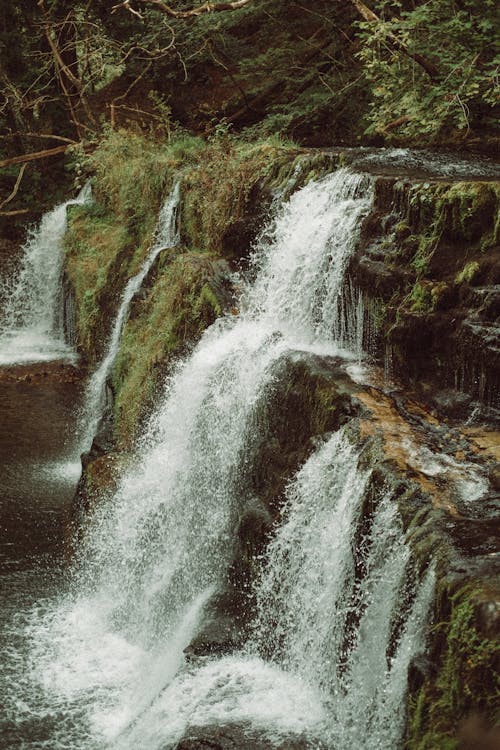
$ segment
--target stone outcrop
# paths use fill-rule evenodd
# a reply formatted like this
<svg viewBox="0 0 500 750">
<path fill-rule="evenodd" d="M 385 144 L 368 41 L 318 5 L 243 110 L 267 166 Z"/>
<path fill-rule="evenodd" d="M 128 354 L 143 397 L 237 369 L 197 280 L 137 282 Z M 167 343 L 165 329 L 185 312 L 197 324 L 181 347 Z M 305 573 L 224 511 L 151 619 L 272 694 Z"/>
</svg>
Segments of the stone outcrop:
<svg viewBox="0 0 500 750">
<path fill-rule="evenodd" d="M 355 288 L 361 292 L 364 302 L 366 338 L 365 345 L 380 361 L 385 358 L 392 376 L 422 390 L 429 387 L 434 391 L 453 390 L 498 409 L 500 358 L 500 272 L 498 226 L 499 196 L 498 183 L 480 182 L 413 182 L 408 179 L 380 178 L 376 180 L 374 209 L 365 223 L 360 247 L 351 262 L 349 272 Z M 463 417 L 469 406 L 461 396 L 455 399 L 449 412 Z M 441 393 L 436 393 L 436 406 L 444 399 Z"/>
</svg>

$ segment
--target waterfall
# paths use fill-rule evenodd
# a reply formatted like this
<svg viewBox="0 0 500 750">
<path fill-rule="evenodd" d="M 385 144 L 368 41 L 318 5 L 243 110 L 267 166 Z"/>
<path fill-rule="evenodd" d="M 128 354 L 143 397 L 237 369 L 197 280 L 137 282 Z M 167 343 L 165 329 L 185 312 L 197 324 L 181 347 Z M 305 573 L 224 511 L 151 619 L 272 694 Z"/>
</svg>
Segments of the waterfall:
<svg viewBox="0 0 500 750">
<path fill-rule="evenodd" d="M 91 200 L 91 188 L 88 182 L 77 197 L 59 205 L 44 215 L 38 227 L 31 231 L 23 248 L 20 268 L 15 278 L 4 280 L 0 295 L 6 302 L 0 322 L 0 365 L 74 358 L 74 351 L 65 343 L 62 297 L 63 239 L 67 225 L 67 207 L 73 205 L 83 205 Z"/>
<path fill-rule="evenodd" d="M 105 390 L 106 382 L 110 374 L 119 349 L 121 334 L 129 313 L 131 302 L 139 290 L 159 254 L 162 250 L 176 246 L 179 241 L 179 235 L 177 223 L 177 212 L 180 195 L 180 183 L 176 182 L 171 192 L 165 201 L 160 210 L 150 250 L 140 269 L 136 275 L 129 279 L 123 292 L 106 351 L 101 363 L 92 376 L 87 387 L 84 403 L 82 449 L 88 449 L 94 435 L 105 406 L 106 398 Z"/>
<path fill-rule="evenodd" d="M 115 494 L 96 509 L 80 551 L 70 593 L 33 615 L 28 630 L 32 645 L 30 665 L 21 683 L 27 704 L 14 710 L 59 719 L 53 747 L 168 750 L 189 726 L 238 721 L 263 731 L 271 739 L 304 732 L 323 741 L 345 736 L 350 750 L 362 734 L 377 738 L 379 750 L 392 750 L 399 738 L 401 705 L 409 659 L 418 646 L 426 605 L 425 584 L 408 593 L 407 616 L 397 623 L 395 602 L 407 586 L 408 554 L 389 496 L 380 498 L 362 554 L 367 574 L 360 580 L 353 548 L 369 474 L 357 468 L 358 455 L 342 434 L 334 436 L 309 459 L 290 486 L 283 522 L 270 549 L 257 596 L 259 611 L 255 632 L 244 653 L 187 664 L 182 653 L 199 627 L 207 600 L 223 587 L 232 556 L 237 519 L 249 499 L 244 478 L 259 439 L 252 416 L 270 396 L 275 379 L 281 376 L 287 352 L 298 350 L 332 354 L 339 351 L 335 337 L 345 268 L 373 198 L 370 178 L 341 170 L 320 181 L 309 183 L 280 208 L 255 250 L 255 281 L 244 290 L 240 317 L 226 316 L 209 327 L 187 360 L 178 364 L 168 381 L 133 463 L 123 475 Z M 390 717 L 390 740 L 380 736 L 374 716 Z M 362 671 L 374 668 L 374 677 L 365 685 Z M 378 635 L 367 627 L 373 616 Z M 355 597 L 363 604 L 353 610 Z"/>
<path fill-rule="evenodd" d="M 297 675 L 322 692 L 326 717 L 321 737 L 329 746 L 355 750 L 369 741 L 370 747 L 390 750 L 399 746 L 404 725 L 403 701 L 410 658 L 423 649 L 422 634 L 432 593 L 432 571 L 414 593 L 415 582 L 411 580 L 410 551 L 405 542 L 395 503 L 389 491 L 383 492 L 378 498 L 369 529 L 358 535 L 363 499 L 370 472 L 358 470 L 358 455 L 341 431 L 335 435 L 310 458 L 289 487 L 283 522 L 269 548 L 266 566 L 258 591 L 258 616 L 252 646 L 288 672 Z M 408 612 L 404 613 L 404 602 L 409 600 Z"/>
</svg>

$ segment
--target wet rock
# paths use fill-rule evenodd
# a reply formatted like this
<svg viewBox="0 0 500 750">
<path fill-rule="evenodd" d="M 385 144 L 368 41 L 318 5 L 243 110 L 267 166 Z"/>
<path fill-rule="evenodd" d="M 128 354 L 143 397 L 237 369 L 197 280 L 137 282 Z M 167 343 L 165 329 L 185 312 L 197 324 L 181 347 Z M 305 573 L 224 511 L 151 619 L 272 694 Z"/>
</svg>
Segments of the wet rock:
<svg viewBox="0 0 500 750">
<path fill-rule="evenodd" d="M 236 528 L 234 557 L 228 573 L 228 579 L 226 589 L 213 597 L 206 608 L 205 620 L 201 629 L 185 650 L 186 657 L 191 660 L 201 657 L 215 654 L 220 655 L 230 653 L 242 647 L 249 623 L 254 613 L 253 589 L 252 584 L 259 571 L 259 562 L 264 552 L 271 533 L 273 520 L 268 510 L 259 498 L 255 497 L 246 502 L 242 511 Z"/>
<path fill-rule="evenodd" d="M 447 522 L 447 527 L 456 547 L 468 556 L 489 555 L 500 553 L 500 523 L 497 517 L 493 519 L 475 518 L 469 518 L 465 520 L 455 520 Z"/>
<path fill-rule="evenodd" d="M 459 742 L 457 750 L 497 750 L 500 746 L 500 728 L 490 726 L 488 722 L 483 717 L 478 714 L 471 714 L 466 720 L 461 723 L 459 730 Z"/>
<path fill-rule="evenodd" d="M 359 260 L 356 269 L 356 279 L 358 283 L 366 284 L 370 284 L 374 295 L 390 296 L 394 289 L 403 288 L 407 284 L 409 279 L 413 278 L 414 274 L 409 270 L 388 265 L 386 261 L 375 260 L 369 257 L 363 256 Z"/>
<path fill-rule="evenodd" d="M 227 612 L 214 612 L 208 619 L 202 627 L 198 634 L 184 650 L 184 652 L 188 660 L 192 661 L 200 657 L 229 654 L 240 648 L 243 645 L 244 639 L 241 628 L 236 618 Z"/>
<path fill-rule="evenodd" d="M 264 733 L 239 725 L 193 727 L 187 731 L 183 739 L 175 746 L 174 750 L 306 750 L 309 746 L 306 738 L 296 737 L 285 737 L 278 741 L 267 738 Z M 316 742 L 314 747 L 319 747 Z"/>
<path fill-rule="evenodd" d="M 500 382 L 500 296 L 498 250 L 493 244 L 497 192 L 483 183 L 416 184 L 409 179 L 397 180 L 381 177 L 376 179 L 374 206 L 362 229 L 359 247 L 350 262 L 348 272 L 356 292 L 361 291 L 364 296 L 364 327 L 370 331 L 368 345 L 373 356 L 381 358 L 388 346 L 391 352 L 391 374 L 407 384 L 430 382 L 440 390 L 459 390 L 489 406 L 499 404 Z M 446 405 L 451 416 L 462 419 L 462 408 L 458 403 Z"/>
<path fill-rule="evenodd" d="M 114 395 L 111 379 L 107 378 L 105 385 L 104 404 L 92 443 L 90 450 L 85 460 L 86 464 L 96 458 L 111 452 L 115 449 L 116 443 L 114 436 L 114 415 L 113 411 Z"/>
<path fill-rule="evenodd" d="M 322 357 L 302 352 L 288 352 L 278 365 L 271 392 L 265 403 L 256 413 L 254 428 L 256 434 L 261 436 L 254 450 L 255 453 L 247 480 L 255 496 L 259 497 L 274 518 L 279 510 L 287 481 L 313 450 L 318 437 L 335 430 L 362 412 L 362 406 L 354 396 L 358 388 L 348 375 L 338 359 L 330 357 Z"/>
<path fill-rule="evenodd" d="M 419 654 L 411 660 L 408 671 L 408 687 L 410 691 L 417 691 L 427 681 L 435 677 L 436 672 L 435 665 L 427 654 Z"/>
<path fill-rule="evenodd" d="M 472 401 L 472 397 L 466 393 L 452 389 L 444 389 L 433 394 L 431 400 L 433 404 L 443 416 L 456 419 L 468 417 L 469 408 Z"/>
<path fill-rule="evenodd" d="M 500 462 L 496 462 L 489 470 L 489 480 L 492 487 L 495 491 L 500 491 Z"/>
<path fill-rule="evenodd" d="M 226 257 L 235 258 L 240 258 L 246 256 L 262 225 L 262 216 L 260 210 L 258 215 L 249 215 L 239 219 L 234 220 L 229 226 L 222 238 L 222 252 Z"/>
</svg>

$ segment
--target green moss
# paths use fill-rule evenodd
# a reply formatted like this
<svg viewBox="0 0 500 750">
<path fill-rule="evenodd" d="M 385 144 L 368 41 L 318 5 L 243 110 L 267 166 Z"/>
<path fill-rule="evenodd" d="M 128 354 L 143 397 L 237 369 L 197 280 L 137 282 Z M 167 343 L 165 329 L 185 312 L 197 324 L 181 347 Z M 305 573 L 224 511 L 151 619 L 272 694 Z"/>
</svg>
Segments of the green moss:
<svg viewBox="0 0 500 750">
<path fill-rule="evenodd" d="M 435 249 L 443 242 L 450 241 L 467 242 L 470 250 L 498 240 L 499 210 L 500 187 L 496 184 L 485 182 L 460 182 L 455 184 L 428 183 L 413 185 L 408 191 L 409 222 L 420 239 L 419 255 L 430 254 L 431 249 Z"/>
<path fill-rule="evenodd" d="M 101 324 L 105 299 L 115 287 L 127 265 L 120 269 L 116 268 L 119 262 L 127 256 L 132 248 L 132 239 L 125 225 L 118 223 L 113 215 L 108 215 L 99 205 L 75 207 L 70 212 L 67 232 L 65 238 L 66 262 L 66 273 L 75 293 L 79 347 L 90 361 L 95 359 L 95 335 Z"/>
<path fill-rule="evenodd" d="M 173 257 L 168 255 L 160 266 L 157 278 L 145 297 L 135 305 L 132 316 L 124 328 L 120 349 L 113 371 L 113 382 L 115 390 L 115 416 L 116 436 L 121 447 L 129 448 L 144 417 L 147 413 L 160 380 L 166 373 L 169 363 L 182 352 L 185 346 L 196 340 L 221 312 L 221 305 L 209 284 L 211 270 L 210 261 L 201 253 L 186 253 Z"/>
<path fill-rule="evenodd" d="M 431 291 L 428 286 L 421 283 L 416 283 L 411 292 L 411 301 L 410 308 L 412 312 L 425 313 L 433 309 Z"/>
<path fill-rule="evenodd" d="M 444 204 L 451 215 L 451 227 L 453 235 L 471 241 L 480 241 L 495 222 L 495 218 L 498 214 L 498 188 L 489 183 L 474 182 L 470 183 L 458 183 L 450 187 L 444 194 L 442 198 Z"/>
<path fill-rule="evenodd" d="M 97 202 L 125 226 L 135 239 L 141 240 L 152 232 L 161 202 L 172 182 L 174 172 L 183 166 L 190 164 L 203 147 L 203 141 L 192 136 L 175 139 L 163 144 L 139 134 L 121 130 L 109 130 L 87 162 L 87 168 L 94 172 L 94 190 Z"/>
<path fill-rule="evenodd" d="M 463 268 L 455 277 L 455 283 L 458 284 L 465 283 L 463 282 L 469 283 L 473 280 L 480 268 L 478 261 L 473 261 L 466 264 Z"/>
<path fill-rule="evenodd" d="M 276 173 L 276 168 L 285 163 L 289 166 L 296 148 L 289 144 L 276 145 L 265 141 L 252 144 L 237 142 L 228 137 L 213 140 L 207 146 L 194 168 L 186 172 L 183 179 L 183 200 L 181 210 L 183 235 L 187 244 L 218 255 L 223 252 L 224 238 L 230 226 L 239 220 L 255 213 L 256 207 L 251 200 L 252 191 L 258 182 L 269 181 Z"/>
<path fill-rule="evenodd" d="M 492 724 L 499 720 L 498 709 L 498 699 L 500 692 L 500 683 L 496 666 L 500 657 L 500 644 L 481 629 L 479 611 L 481 604 L 489 599 L 488 591 L 468 585 L 450 596 L 445 590 L 441 595 L 441 606 L 449 609 L 449 617 L 435 627 L 433 640 L 436 645 L 434 657 L 436 677 L 426 679 L 423 685 L 409 699 L 409 724 L 407 750 L 451 750 L 457 746 L 457 732 L 460 721 L 472 713 L 480 714 L 487 722 Z"/>
</svg>

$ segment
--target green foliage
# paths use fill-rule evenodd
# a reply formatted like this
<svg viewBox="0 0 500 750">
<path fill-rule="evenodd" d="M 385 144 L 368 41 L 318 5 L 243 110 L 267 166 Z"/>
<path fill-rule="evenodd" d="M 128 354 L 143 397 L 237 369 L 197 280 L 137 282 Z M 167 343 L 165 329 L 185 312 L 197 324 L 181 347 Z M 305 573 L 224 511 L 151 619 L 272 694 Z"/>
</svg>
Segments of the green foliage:
<svg viewBox="0 0 500 750">
<path fill-rule="evenodd" d="M 65 239 L 66 255 L 66 272 L 74 290 L 77 310 L 77 322 L 79 346 L 83 352 L 90 360 L 94 360 L 96 355 L 96 333 L 102 327 L 104 310 L 109 307 L 109 302 L 113 292 L 124 276 L 117 267 L 120 260 L 124 260 L 133 247 L 132 240 L 126 226 L 116 221 L 114 216 L 107 213 L 101 205 L 96 204 L 88 206 L 75 206 L 70 209 L 68 227 Z M 123 268 L 127 268 L 127 263 L 123 263 Z"/>
<path fill-rule="evenodd" d="M 167 150 L 147 138 L 130 132 L 108 130 L 104 138 L 100 140 L 97 149 L 88 157 L 87 168 L 95 173 L 94 187 L 96 199 L 125 226 L 131 235 L 137 239 L 141 238 L 152 231 L 158 210 L 171 178 L 172 160 Z"/>
<path fill-rule="evenodd" d="M 256 184 L 270 175 L 278 163 L 289 162 L 295 149 L 293 145 L 278 139 L 278 146 L 275 138 L 272 142 L 264 141 L 250 144 L 236 140 L 224 133 L 222 137 L 218 134 L 210 140 L 195 167 L 184 174 L 183 186 L 182 222 L 184 235 L 190 245 L 217 254 L 222 253 L 224 237 L 230 226 L 257 208 L 250 201 L 251 191 Z"/>
<path fill-rule="evenodd" d="M 94 170 L 93 185 L 95 202 L 88 206 L 72 208 L 66 238 L 67 260 L 67 272 L 76 294 L 79 345 L 86 356 L 92 360 L 96 355 L 95 337 L 100 338 L 105 335 L 103 319 L 113 312 L 125 281 L 137 272 L 148 250 L 160 205 L 172 183 L 176 172 L 181 166 L 188 167 L 197 157 L 203 142 L 192 136 L 175 135 L 168 144 L 162 145 L 136 133 L 109 130 L 91 155 L 87 157 L 77 148 L 71 157 L 87 171 Z"/>
<path fill-rule="evenodd" d="M 371 89 L 368 133 L 383 132 L 388 124 L 403 118 L 397 132 L 410 137 L 443 138 L 455 130 L 467 135 L 471 128 L 493 126 L 495 122 L 494 106 L 498 103 L 499 90 L 498 81 L 500 58 L 495 52 L 492 30 L 498 25 L 497 6 L 494 0 L 479 3 L 475 0 L 464 0 L 459 4 L 444 3 L 439 0 L 413 3 L 411 9 L 403 2 L 380 0 L 372 5 L 380 17 L 382 23 L 374 24 L 363 21 L 358 24 L 360 39 L 363 45 L 358 54 Z M 434 79 L 413 59 L 394 44 L 395 39 L 407 48 L 410 54 L 421 55 L 437 67 L 438 74 Z"/>
<path fill-rule="evenodd" d="M 431 312 L 434 307 L 434 301 L 431 293 L 431 289 L 428 284 L 416 283 L 412 289 L 410 296 L 410 308 L 412 312 L 423 313 Z"/>
<path fill-rule="evenodd" d="M 418 233 L 405 237 L 403 242 L 410 246 L 417 245 L 410 263 L 416 271 L 418 280 L 426 276 L 433 256 L 452 243 L 456 248 L 455 255 L 458 261 L 460 257 L 460 248 L 467 242 L 467 252 L 481 252 L 492 246 L 497 240 L 497 233 L 499 210 L 499 191 L 497 185 L 481 182 L 462 182 L 449 185 L 444 185 L 439 183 L 416 185 L 410 189 L 408 198 L 409 212 L 408 217 L 413 227 Z M 469 261 L 467 274 L 471 272 L 474 261 Z M 443 272 L 453 270 L 444 268 Z"/>
</svg>

